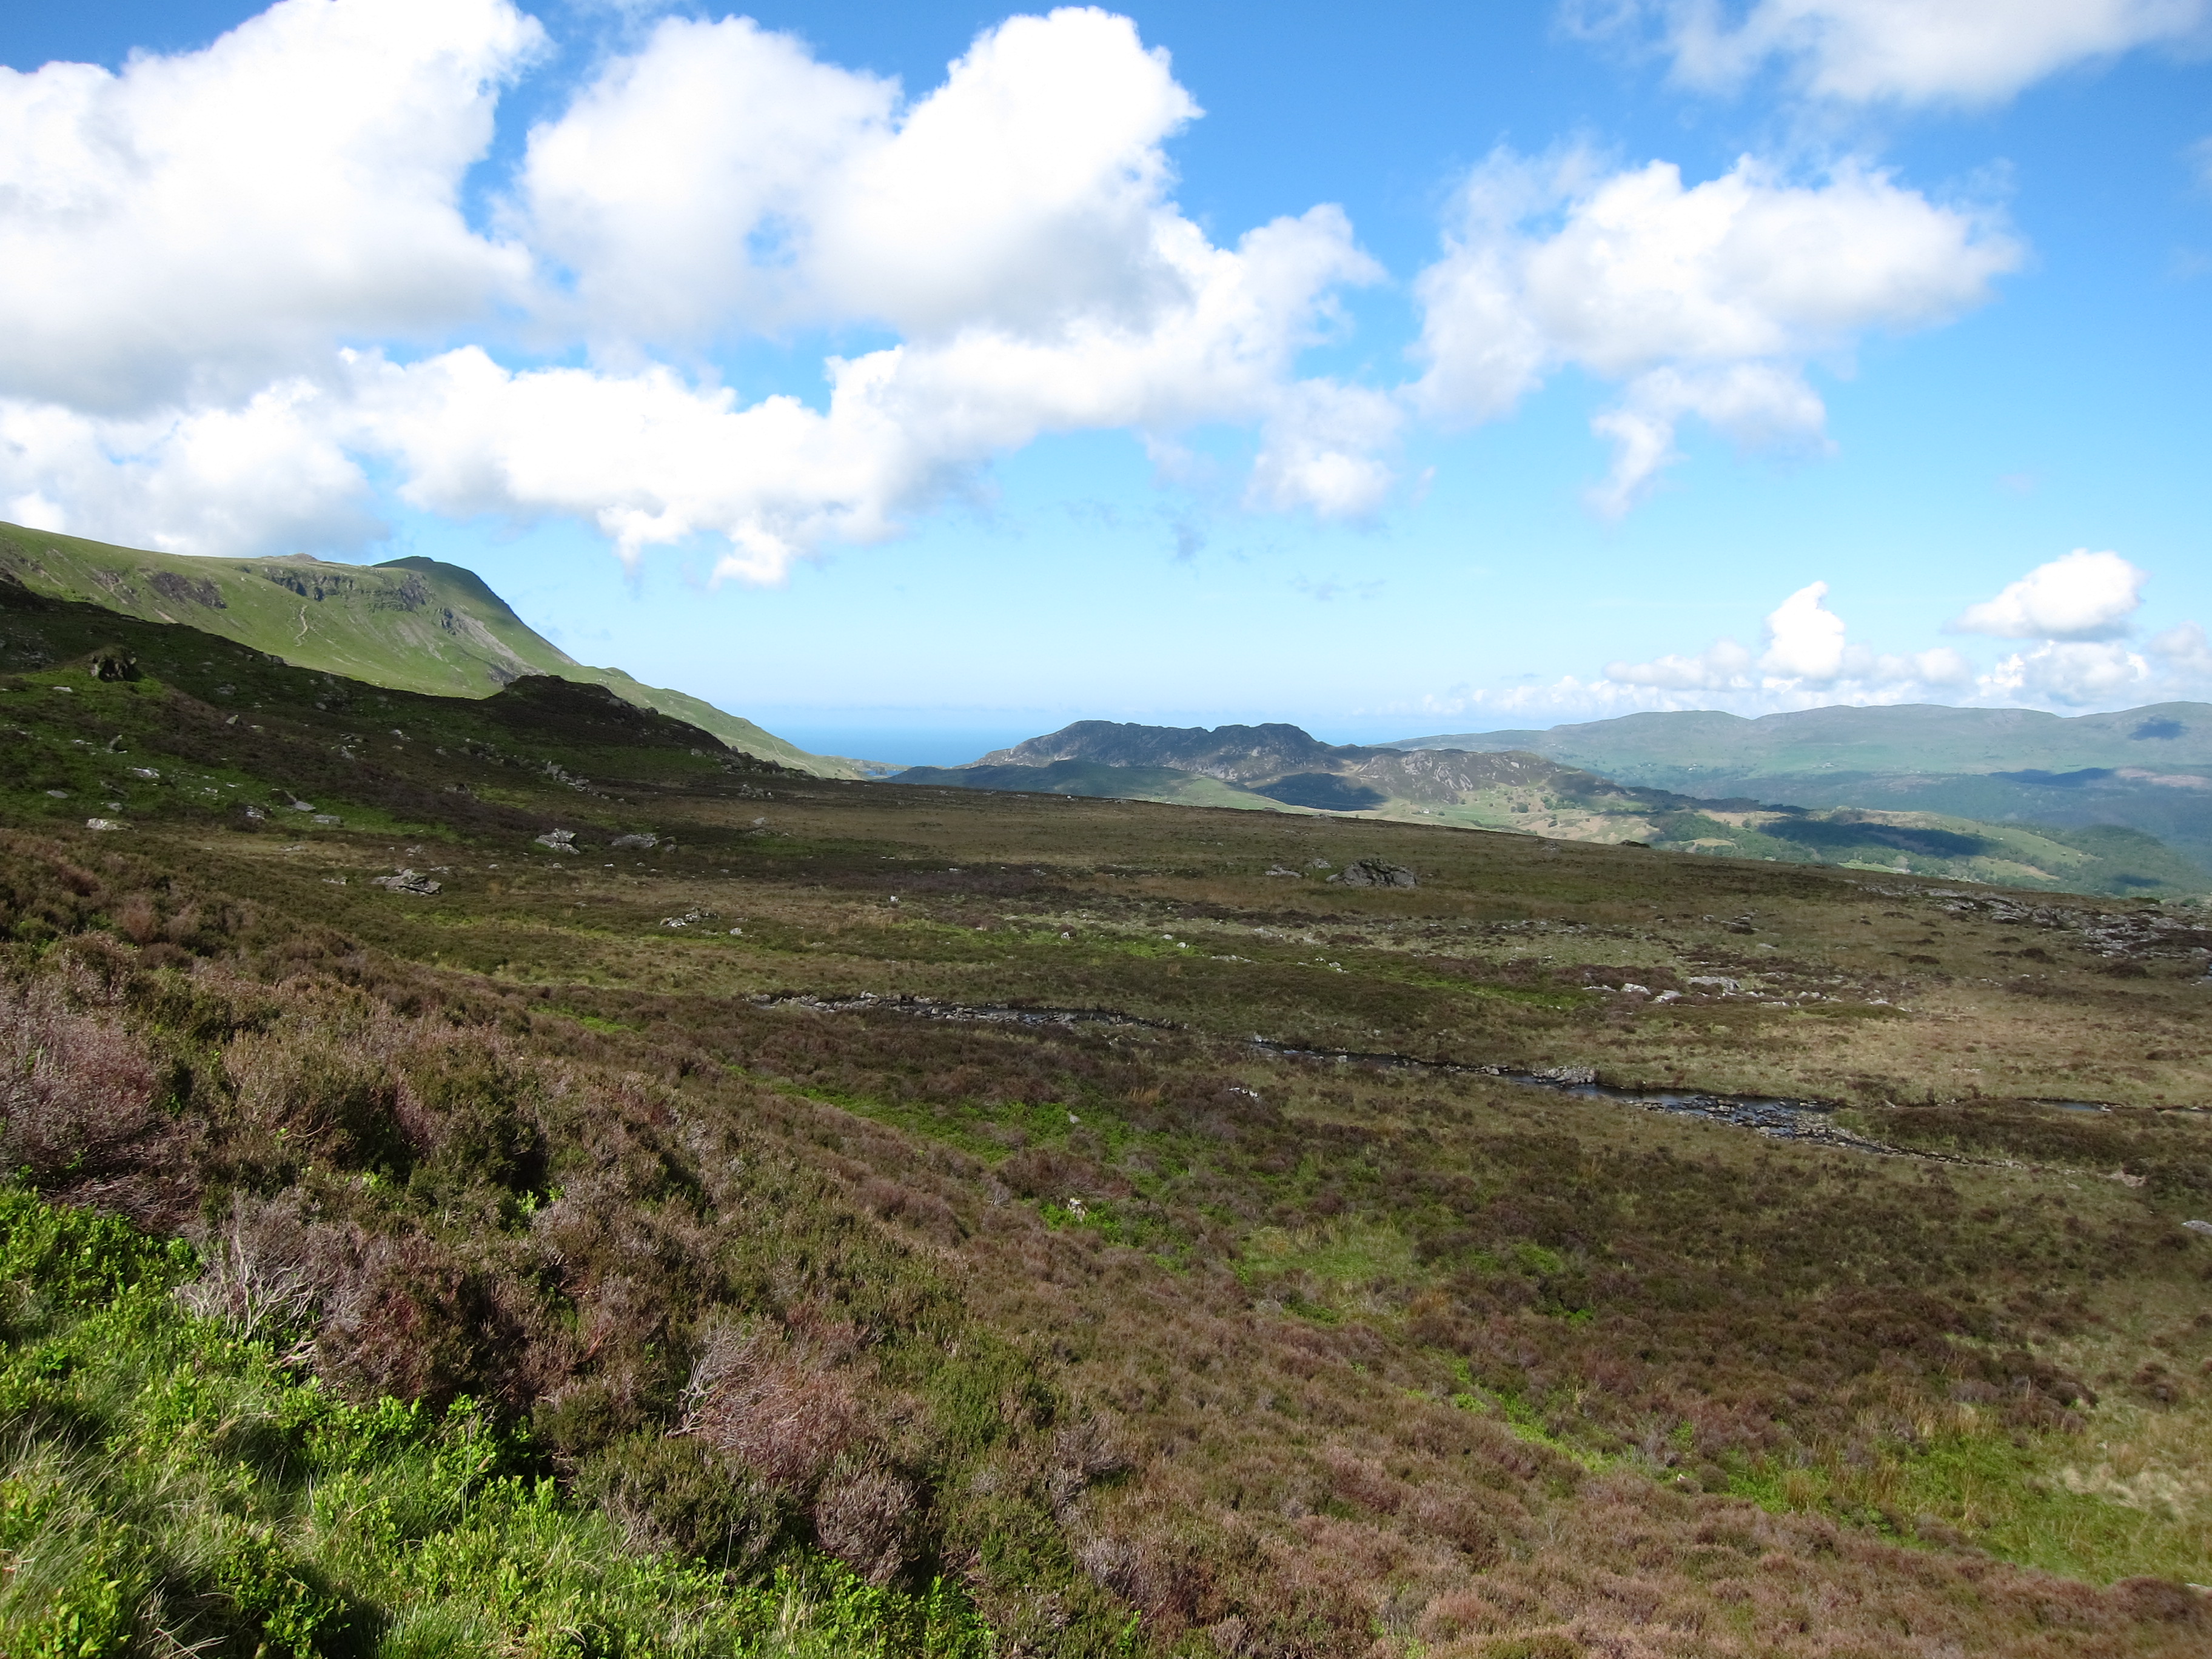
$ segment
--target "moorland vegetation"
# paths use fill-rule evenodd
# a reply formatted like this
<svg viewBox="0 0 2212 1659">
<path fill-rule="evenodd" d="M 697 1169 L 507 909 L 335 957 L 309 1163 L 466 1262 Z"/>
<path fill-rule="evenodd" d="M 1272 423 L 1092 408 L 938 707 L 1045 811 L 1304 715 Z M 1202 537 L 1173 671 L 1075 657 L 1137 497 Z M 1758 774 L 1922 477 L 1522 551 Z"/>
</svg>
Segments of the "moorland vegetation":
<svg viewBox="0 0 2212 1659">
<path fill-rule="evenodd" d="M 2212 1115 L 2203 1111 L 2211 928 L 2200 908 L 1401 823 L 825 779 L 783 771 L 591 687 L 534 676 L 477 701 L 429 696 L 289 665 L 234 641 L 0 585 L 0 1158 L 13 1177 L 0 1201 L 0 1645 L 11 1654 L 848 1653 L 1287 1656 L 2194 1655 L 2212 1629 Z M 1747 1129 L 1719 1095 L 1788 1097 L 1795 1128 Z M 1371 860 L 1419 884 L 1343 880 Z M 1591 1076 L 1638 1099 L 1567 1092 Z"/>
</svg>

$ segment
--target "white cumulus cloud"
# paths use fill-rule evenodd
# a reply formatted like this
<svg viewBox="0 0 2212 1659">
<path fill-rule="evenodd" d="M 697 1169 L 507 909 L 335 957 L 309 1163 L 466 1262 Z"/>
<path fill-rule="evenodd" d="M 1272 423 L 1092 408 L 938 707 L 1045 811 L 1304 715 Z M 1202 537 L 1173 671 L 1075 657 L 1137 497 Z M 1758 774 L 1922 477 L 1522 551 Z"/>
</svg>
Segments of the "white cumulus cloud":
<svg viewBox="0 0 2212 1659">
<path fill-rule="evenodd" d="M 90 64 L 51 64 L 31 74 L 0 68 L 0 393 L 106 414 L 138 416 L 181 400 L 246 399 L 273 380 L 325 365 L 335 337 L 437 338 L 521 292 L 529 271 L 526 251 L 472 232 L 457 205 L 463 174 L 489 143 L 498 91 L 543 46 L 540 27 L 503 0 L 284 0 L 199 52 L 134 56 L 118 74 Z"/>
<path fill-rule="evenodd" d="M 191 554 L 251 556 L 314 548 L 355 548 L 383 536 L 386 527 L 373 510 L 369 479 L 340 440 L 340 410 L 323 386 L 297 377 L 272 384 L 237 405 L 124 417 L 90 416 L 54 404 L 0 398 L 0 497 L 15 523 L 127 544 Z"/>
<path fill-rule="evenodd" d="M 1996 700 L 2049 702 L 2075 707 L 2131 698 L 2154 680 L 2151 665 L 2142 654 L 2119 643 L 2049 640 L 2032 651 L 2017 653 L 2000 661 L 1979 683 L 1984 695 Z"/>
<path fill-rule="evenodd" d="M 2114 552 L 2078 550 L 2039 567 L 1988 601 L 1970 607 L 1950 625 L 1958 631 L 1981 633 L 2004 638 L 2079 641 L 2111 640 L 2126 633 L 2148 574 Z"/>
<path fill-rule="evenodd" d="M 702 534 L 726 540 L 720 574 L 769 580 L 831 542 L 878 539 L 1006 453 L 1051 433 L 1127 428 L 1164 453 L 1185 428 L 1222 422 L 1256 434 L 1249 505 L 1341 517 L 1370 513 L 1389 494 L 1401 406 L 1382 392 L 1297 374 L 1299 354 L 1340 329 L 1335 291 L 1381 277 L 1340 210 L 1325 204 L 1218 243 L 1177 208 L 1164 143 L 1200 112 L 1129 21 L 1091 8 L 1012 18 L 984 33 L 926 94 L 815 58 L 804 44 L 745 21 L 661 20 L 634 51 L 594 65 L 565 108 L 530 131 L 523 159 L 481 229 L 462 212 L 464 179 L 489 151 L 499 93 L 544 50 L 541 27 L 503 0 L 285 0 L 199 52 L 134 58 L 120 75 L 76 64 L 0 76 L 0 500 L 44 523 L 198 550 L 345 550 L 381 532 L 363 506 L 373 472 L 415 504 L 448 514 L 573 515 L 604 531 L 625 556 Z M 827 399 L 740 393 L 720 380 L 712 352 L 802 330 L 890 343 L 822 362 Z"/>
<path fill-rule="evenodd" d="M 1946 648 L 1903 654 L 1880 653 L 1848 639 L 1847 623 L 1825 604 L 1829 585 L 1817 580 L 1791 593 L 1764 619 L 1764 649 L 1756 654 L 1730 638 L 1722 638 L 1699 654 L 1669 654 L 1645 663 L 1615 662 L 1607 665 L 1603 684 L 1670 692 L 1696 691 L 1795 695 L 1804 692 L 1894 698 L 1906 691 L 1957 686 L 1972 681 L 1972 669 L 1958 653 Z"/>
<path fill-rule="evenodd" d="M 1844 356 L 1865 332 L 1931 326 L 1984 302 L 1993 278 L 2020 263 L 2021 246 L 1983 216 L 1934 204 L 1880 172 L 1847 162 L 1819 184 L 1790 183 L 1748 157 L 1722 177 L 1688 187 L 1670 162 L 1601 175 L 1580 155 L 1544 167 L 1502 154 L 1475 171 L 1462 194 L 1443 257 L 1419 278 L 1426 368 L 1414 395 L 1431 413 L 1477 420 L 1504 415 L 1553 371 L 1571 365 L 1623 387 L 1620 402 L 1592 423 L 1615 447 L 1614 466 L 1595 499 L 1608 513 L 1624 510 L 1672 459 L 1678 421 L 1694 414 L 1745 447 L 1822 447 L 1826 411 L 1804 375 L 1808 361 Z"/>
<path fill-rule="evenodd" d="M 2212 686 L 2212 645 L 2203 625 L 2189 621 L 2158 634 L 2149 642 L 2151 651 L 2163 661 L 2171 675 L 2179 682 L 2202 689 Z"/>
<path fill-rule="evenodd" d="M 354 362 L 358 442 L 400 461 L 408 500 L 444 514 L 572 515 L 594 524 L 633 562 L 647 548 L 711 532 L 730 544 L 717 574 L 773 581 L 796 559 L 830 543 L 878 541 L 988 459 L 1051 432 L 1121 428 L 1168 431 L 1208 420 L 1261 420 L 1264 441 L 1252 488 L 1264 505 L 1345 514 L 1370 508 L 1389 482 L 1372 448 L 1390 440 L 1395 409 L 1373 393 L 1285 374 L 1328 284 L 1368 273 L 1340 214 L 1326 208 L 1250 232 L 1233 251 L 1188 244 L 1189 300 L 1133 330 L 1100 318 L 1039 337 L 986 326 L 830 362 L 831 392 L 825 410 L 785 395 L 744 405 L 729 388 L 690 382 L 657 364 L 630 372 L 568 368 L 510 371 L 475 347 L 405 366 L 368 356 Z"/>
<path fill-rule="evenodd" d="M 1850 102 L 1986 104 L 2002 100 L 2052 74 L 2152 45 L 2186 42 L 2203 34 L 2212 10 L 2206 0 L 1761 0 L 1741 9 L 1713 0 L 1631 0 L 1629 4 L 1571 9 L 1587 28 L 1600 32 L 1656 18 L 1680 81 L 1707 90 L 1733 89 L 1769 63 L 1783 63 L 1802 89 L 1817 97 Z"/>
</svg>

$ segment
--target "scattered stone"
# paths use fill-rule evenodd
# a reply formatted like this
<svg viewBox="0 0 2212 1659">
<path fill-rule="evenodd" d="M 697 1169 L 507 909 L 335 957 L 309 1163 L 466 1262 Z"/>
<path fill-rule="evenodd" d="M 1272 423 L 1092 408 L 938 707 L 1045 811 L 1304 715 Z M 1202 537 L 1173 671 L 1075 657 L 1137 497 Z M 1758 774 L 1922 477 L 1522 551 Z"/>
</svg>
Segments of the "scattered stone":
<svg viewBox="0 0 2212 1659">
<path fill-rule="evenodd" d="M 381 886 L 392 892 L 424 896 L 434 896 L 441 890 L 441 884 L 433 878 L 418 873 L 410 868 L 404 868 L 394 873 L 373 878 L 372 884 Z"/>
<path fill-rule="evenodd" d="M 1270 866 L 1264 873 L 1268 877 L 1299 878 L 1301 872 L 1279 866 Z M 2212 977 L 2212 974 L 2209 974 L 2207 977 Z"/>
<path fill-rule="evenodd" d="M 535 838 L 535 844 L 557 853 L 575 854 L 579 849 L 574 845 L 574 831 L 556 828 Z"/>
<path fill-rule="evenodd" d="M 1626 982 L 1618 988 L 1618 994 L 1650 996 L 1652 993 L 1650 988 L 1632 982 Z"/>
<path fill-rule="evenodd" d="M 86 822 L 86 827 L 89 830 L 96 831 L 117 830 L 124 827 L 121 823 L 106 818 L 95 817 L 88 818 Z"/>
<path fill-rule="evenodd" d="M 1714 989 L 1723 994 L 1735 994 L 1741 990 L 1740 983 L 1736 979 L 1722 976 L 1701 975 L 1686 977 L 1685 982 L 1690 986 Z"/>
<path fill-rule="evenodd" d="M 1528 1074 L 1536 1081 L 1570 1086 L 1580 1086 L 1594 1084 L 1596 1080 L 1596 1071 L 1594 1067 L 1562 1066 L 1540 1070 Z"/>
<path fill-rule="evenodd" d="M 245 815 L 249 821 L 262 822 L 266 820 L 266 813 L 256 806 L 249 805 L 244 807 Z"/>
<path fill-rule="evenodd" d="M 2183 1225 L 2189 1230 L 2212 1235 L 2212 1223 L 2199 1219 L 2190 1219 L 2184 1222 Z"/>
<path fill-rule="evenodd" d="M 325 813 L 317 813 L 313 816 L 313 822 L 324 826 L 337 826 L 343 823 L 342 817 L 338 815 Z"/>
<path fill-rule="evenodd" d="M 610 844 L 611 848 L 618 850 L 636 849 L 651 850 L 659 844 L 659 836 L 650 833 L 634 833 L 617 836 Z"/>
<path fill-rule="evenodd" d="M 1329 870 L 1334 867 L 1331 862 L 1324 858 L 1317 857 L 1309 861 L 1308 868 L 1322 870 Z"/>
<path fill-rule="evenodd" d="M 1414 888 L 1419 884 L 1413 871 L 1376 858 L 1355 860 L 1331 880 L 1340 880 L 1347 886 L 1364 887 Z"/>
<path fill-rule="evenodd" d="M 69 798 L 69 792 L 60 789 L 50 789 L 45 792 L 48 796 L 58 799 L 65 799 Z"/>
<path fill-rule="evenodd" d="M 681 915 L 662 919 L 660 925 L 665 928 L 680 929 L 704 921 L 717 919 L 718 912 L 694 906 Z"/>
<path fill-rule="evenodd" d="M 134 775 L 143 779 L 158 781 L 161 775 L 158 770 L 151 768 L 132 767 L 126 769 Z"/>
</svg>

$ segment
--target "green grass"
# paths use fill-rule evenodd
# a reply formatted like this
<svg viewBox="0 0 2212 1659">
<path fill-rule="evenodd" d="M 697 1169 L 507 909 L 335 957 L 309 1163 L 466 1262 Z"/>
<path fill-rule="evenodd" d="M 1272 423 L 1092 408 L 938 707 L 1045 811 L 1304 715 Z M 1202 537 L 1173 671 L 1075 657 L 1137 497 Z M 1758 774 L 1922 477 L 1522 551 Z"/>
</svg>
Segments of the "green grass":
<svg viewBox="0 0 2212 1659">
<path fill-rule="evenodd" d="M 2130 1504 L 2069 1487 L 2061 1473 L 2083 1455 L 2080 1435 L 2021 1436 L 1989 1418 L 1966 1414 L 1908 1449 L 1892 1446 L 1851 1462 L 1832 1454 L 1808 1466 L 1763 1463 L 1735 1472 L 1725 1488 L 1777 1512 L 1819 1512 L 1905 1540 L 1947 1546 L 1963 1540 L 2002 1558 L 2096 1583 L 2144 1572 L 2184 1581 L 2201 1576 L 2212 1555 L 2212 1513 L 2169 1504 Z"/>
<path fill-rule="evenodd" d="M 709 1564 L 630 1548 L 608 1516 L 565 1498 L 515 1434 L 465 1398 L 441 1411 L 389 1398 L 350 1405 L 279 1361 L 269 1340 L 243 1340 L 222 1322 L 184 1312 L 173 1294 L 196 1267 L 188 1247 L 146 1239 L 115 1219 L 50 1206 L 21 1190 L 0 1190 L 0 1284 L 9 1300 L 0 1364 L 0 1648 L 15 1659 L 101 1659 L 167 1641 L 196 1651 L 260 1656 L 359 1655 L 395 1659 L 478 1654 L 983 1657 L 992 1639 L 959 1595 L 943 1587 L 920 1595 L 872 1589 L 826 1559 L 786 1565 L 764 1583 L 735 1586 Z"/>
<path fill-rule="evenodd" d="M 746 753 L 822 776 L 858 775 L 846 762 L 806 753 L 757 725 L 684 693 L 645 685 L 622 671 L 580 665 L 532 629 L 472 572 L 418 556 L 367 568 L 301 559 L 218 559 L 146 552 L 0 523 L 0 567 L 37 592 L 95 605 L 143 622 L 179 622 L 304 668 L 428 696 L 483 697 L 520 674 L 549 674 L 606 687 L 629 702 L 685 721 Z"/>
</svg>

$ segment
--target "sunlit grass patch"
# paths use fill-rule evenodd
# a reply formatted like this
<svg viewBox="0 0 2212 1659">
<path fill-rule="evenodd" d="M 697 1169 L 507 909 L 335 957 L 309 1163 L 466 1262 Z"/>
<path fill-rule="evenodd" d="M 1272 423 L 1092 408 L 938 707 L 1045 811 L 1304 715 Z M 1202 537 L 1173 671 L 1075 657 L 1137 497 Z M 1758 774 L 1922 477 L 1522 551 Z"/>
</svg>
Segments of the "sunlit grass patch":
<svg viewBox="0 0 2212 1659">
<path fill-rule="evenodd" d="M 873 1587 L 823 1558 L 790 1561 L 766 1583 L 737 1585 L 709 1566 L 631 1547 L 607 1516 L 573 1504 L 533 1468 L 527 1446 L 471 1401 L 437 1412 L 390 1398 L 352 1406 L 280 1364 L 269 1345 L 181 1310 L 170 1292 L 194 1267 L 190 1252 L 143 1238 L 112 1219 L 50 1207 L 21 1191 L 0 1190 L 0 1277 L 12 1297 L 0 1361 L 0 1642 L 10 1654 L 98 1659 L 143 1647 L 246 1654 L 417 1656 L 593 1651 L 690 1656 L 986 1656 L 992 1640 L 962 1596 L 941 1585 L 920 1595 Z"/>
</svg>

